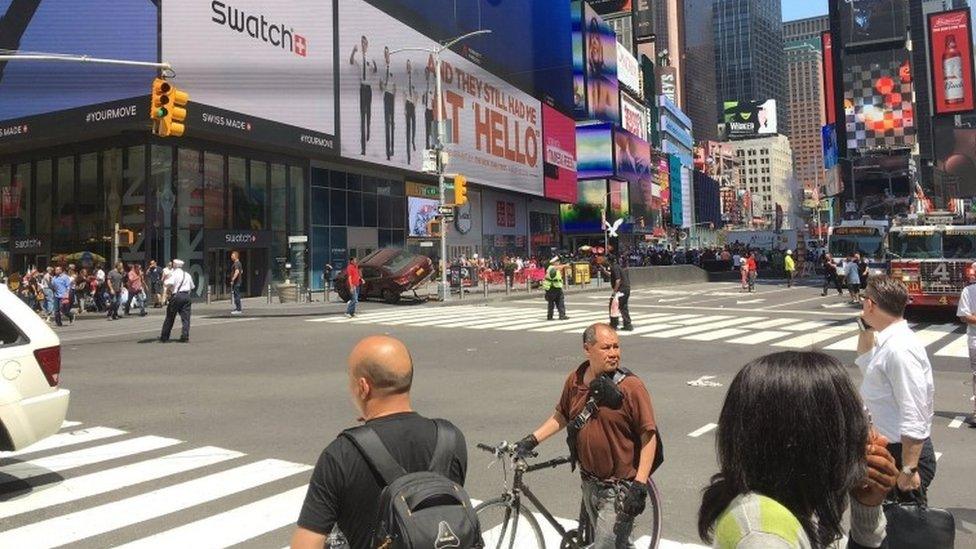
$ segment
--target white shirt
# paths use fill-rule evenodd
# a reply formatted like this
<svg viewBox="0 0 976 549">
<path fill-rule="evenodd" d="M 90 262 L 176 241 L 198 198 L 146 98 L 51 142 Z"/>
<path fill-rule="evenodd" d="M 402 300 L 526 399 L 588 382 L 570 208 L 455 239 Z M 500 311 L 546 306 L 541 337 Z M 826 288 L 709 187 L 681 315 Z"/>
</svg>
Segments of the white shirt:
<svg viewBox="0 0 976 549">
<path fill-rule="evenodd" d="M 195 287 L 192 276 L 188 274 L 181 268 L 173 268 L 169 277 L 164 284 L 172 288 L 172 293 L 188 292 L 192 291 Z"/>
<path fill-rule="evenodd" d="M 976 314 L 976 283 L 966 287 L 962 290 L 956 313 L 958 317 L 964 317 L 969 315 Z M 971 324 L 967 324 L 967 330 L 968 338 L 971 344 L 976 342 L 976 325 Z"/>
<path fill-rule="evenodd" d="M 855 360 L 863 376 L 860 392 L 864 403 L 870 412 L 874 425 L 880 433 L 894 443 L 898 443 L 903 435 L 918 440 L 929 438 L 934 410 L 934 389 L 932 369 L 924 347 L 910 328 L 905 320 L 900 320 L 877 334 L 874 348 Z"/>
<path fill-rule="evenodd" d="M 106 274 L 103 269 L 98 269 L 95 274 L 96 281 L 100 284 L 105 282 L 106 276 Z"/>
</svg>

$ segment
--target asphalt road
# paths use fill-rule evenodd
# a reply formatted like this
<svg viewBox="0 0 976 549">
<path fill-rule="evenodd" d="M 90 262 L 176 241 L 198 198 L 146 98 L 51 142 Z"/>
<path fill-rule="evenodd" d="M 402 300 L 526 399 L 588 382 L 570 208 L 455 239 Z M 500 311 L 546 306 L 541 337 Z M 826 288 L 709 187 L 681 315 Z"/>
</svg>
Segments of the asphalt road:
<svg viewBox="0 0 976 549">
<path fill-rule="evenodd" d="M 365 304 L 353 323 L 338 313 L 275 317 L 197 315 L 189 345 L 152 343 L 161 315 L 109 323 L 86 319 L 64 329 L 62 384 L 73 391 L 68 427 L 47 447 L 0 459 L 0 522 L 0 547 L 72 544 L 79 547 L 103 547 L 139 541 L 146 546 L 172 546 L 181 541 L 206 539 L 212 546 L 281 547 L 287 543 L 310 472 L 322 448 L 357 417 L 346 393 L 345 356 L 359 338 L 385 332 L 405 340 L 415 359 L 414 407 L 423 414 L 448 418 L 463 429 L 469 445 L 468 489 L 473 498 L 486 499 L 501 492 L 503 473 L 473 443 L 520 439 L 552 411 L 566 375 L 583 360 L 580 335 L 585 324 L 603 318 L 606 295 L 581 293 L 568 297 L 570 321 L 546 323 L 542 300 L 459 306 Z M 698 542 L 694 526 L 701 489 L 716 470 L 713 428 L 731 377 L 749 360 L 776 350 L 820 348 L 842 359 L 859 382 L 852 345 L 855 310 L 836 294 L 821 298 L 819 288 L 762 283 L 755 294 L 744 294 L 731 282 L 635 290 L 630 303 L 638 331 L 622 338 L 623 363 L 648 383 L 666 450 L 666 461 L 654 478 L 663 496 L 664 535 L 670 547 Z M 931 315 L 913 320 L 928 346 L 935 372 L 936 404 L 933 438 L 940 457 L 929 503 L 950 509 L 957 520 L 957 547 L 976 547 L 976 496 L 972 479 L 974 430 L 955 419 L 970 410 L 969 370 L 962 331 L 951 316 Z M 578 481 L 566 468 L 531 475 L 529 484 L 558 517 L 573 518 L 578 511 Z M 539 448 L 545 458 L 565 454 L 565 444 L 559 436 Z M 687 384 L 704 376 L 721 387 L 698 387 Z"/>
</svg>

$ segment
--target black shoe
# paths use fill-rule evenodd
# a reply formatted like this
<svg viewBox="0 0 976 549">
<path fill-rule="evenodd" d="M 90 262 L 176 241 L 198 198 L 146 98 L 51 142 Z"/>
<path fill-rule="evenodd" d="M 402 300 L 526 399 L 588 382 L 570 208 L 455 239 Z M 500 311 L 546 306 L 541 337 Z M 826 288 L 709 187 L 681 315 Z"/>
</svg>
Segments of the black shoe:
<svg viewBox="0 0 976 549">
<path fill-rule="evenodd" d="M 181 337 L 178 341 L 181 343 L 187 343 L 189 342 L 189 338 L 183 338 Z"/>
<path fill-rule="evenodd" d="M 158 340 L 159 343 L 167 343 L 170 341 L 169 338 L 164 338 L 160 337 Z"/>
<path fill-rule="evenodd" d="M 558 320 L 568 320 L 571 318 L 567 316 L 563 316 L 558 318 L 560 319 Z"/>
<path fill-rule="evenodd" d="M 546 321 L 547 320 L 548 321 L 552 321 L 555 319 L 552 317 L 547 317 Z"/>
<path fill-rule="evenodd" d="M 633 331 L 634 329 L 635 328 L 631 325 L 626 325 L 622 327 L 623 332 L 624 331 Z"/>
</svg>

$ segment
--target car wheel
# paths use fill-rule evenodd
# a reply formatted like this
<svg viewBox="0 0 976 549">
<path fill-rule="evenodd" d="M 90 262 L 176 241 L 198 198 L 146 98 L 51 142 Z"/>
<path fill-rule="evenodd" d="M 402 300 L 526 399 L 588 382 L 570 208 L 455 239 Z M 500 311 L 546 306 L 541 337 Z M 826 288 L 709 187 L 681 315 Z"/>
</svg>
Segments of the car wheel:
<svg viewBox="0 0 976 549">
<path fill-rule="evenodd" d="M 335 290 L 338 296 L 341 300 L 345 302 L 349 300 L 351 296 L 348 289 L 339 287 Z"/>
<path fill-rule="evenodd" d="M 381 295 L 384 301 L 389 304 L 393 304 L 397 303 L 400 299 L 400 294 L 394 290 L 388 288 L 383 290 Z"/>
</svg>

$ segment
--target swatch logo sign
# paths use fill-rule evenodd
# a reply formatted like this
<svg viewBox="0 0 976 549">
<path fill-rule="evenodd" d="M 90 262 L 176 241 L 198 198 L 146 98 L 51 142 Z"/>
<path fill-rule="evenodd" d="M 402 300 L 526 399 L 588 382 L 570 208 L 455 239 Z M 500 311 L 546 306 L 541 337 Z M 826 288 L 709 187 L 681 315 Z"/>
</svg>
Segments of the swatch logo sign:
<svg viewBox="0 0 976 549">
<path fill-rule="evenodd" d="M 220 1 L 215 0 L 210 4 L 213 13 L 211 20 L 215 23 L 280 49 L 291 52 L 302 57 L 307 57 L 307 39 L 302 35 L 295 33 L 292 27 L 279 22 L 273 23 L 269 22 L 263 14 L 251 14 Z"/>
<path fill-rule="evenodd" d="M 242 244 L 253 243 L 257 241 L 256 235 L 247 233 L 238 233 L 234 234 L 229 234 L 225 235 L 225 242 L 229 244 Z"/>
</svg>

